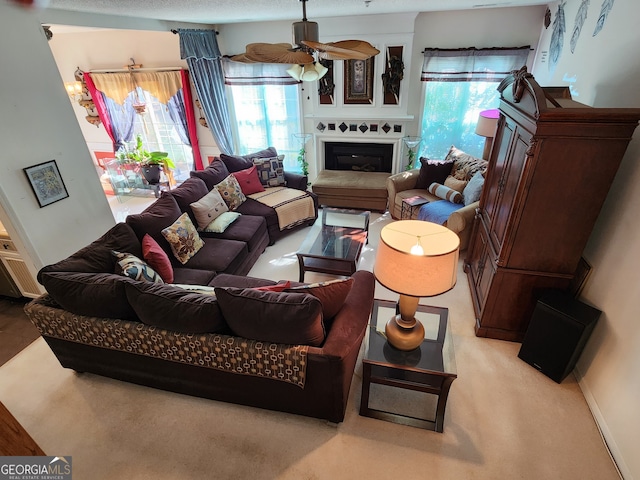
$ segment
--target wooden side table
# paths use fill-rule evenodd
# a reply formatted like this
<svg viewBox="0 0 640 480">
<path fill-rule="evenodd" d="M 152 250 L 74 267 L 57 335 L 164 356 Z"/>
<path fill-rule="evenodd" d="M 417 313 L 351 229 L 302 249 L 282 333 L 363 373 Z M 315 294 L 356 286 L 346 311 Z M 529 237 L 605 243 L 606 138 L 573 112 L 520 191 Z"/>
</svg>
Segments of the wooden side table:
<svg viewBox="0 0 640 480">
<path fill-rule="evenodd" d="M 384 323 L 396 313 L 397 303 L 383 300 L 375 300 L 369 328 L 369 340 L 363 360 L 363 373 L 360 415 L 439 432 L 443 432 L 444 419 L 447 399 L 452 382 L 457 376 L 452 339 L 448 327 L 448 309 L 444 308 L 419 305 L 415 317 L 425 325 L 425 339 L 421 346 L 413 351 L 405 352 L 396 349 L 389 344 L 384 336 Z M 431 418 L 420 418 L 374 409 L 369 406 L 371 384 L 378 384 L 430 394 L 437 396 L 437 403 Z"/>
<path fill-rule="evenodd" d="M 411 197 L 402 199 L 401 216 L 402 221 L 406 219 L 408 220 L 413 219 L 414 213 L 417 210 L 423 205 L 430 202 L 429 200 L 423 197 L 419 196 L 415 196 Z"/>
</svg>

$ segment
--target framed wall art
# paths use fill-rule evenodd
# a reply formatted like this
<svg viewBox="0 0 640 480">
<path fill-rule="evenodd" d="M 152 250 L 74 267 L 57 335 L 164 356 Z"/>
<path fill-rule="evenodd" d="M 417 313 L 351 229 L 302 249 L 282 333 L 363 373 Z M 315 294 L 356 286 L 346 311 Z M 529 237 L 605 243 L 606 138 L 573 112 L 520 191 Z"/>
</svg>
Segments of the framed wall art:
<svg viewBox="0 0 640 480">
<path fill-rule="evenodd" d="M 29 167 L 23 169 L 41 208 L 68 197 L 69 196 L 59 171 L 55 160 L 51 160 L 46 162 Z"/>
<path fill-rule="evenodd" d="M 346 60 L 344 66 L 345 66 L 344 79 L 344 104 L 373 104 L 373 71 L 374 67 L 373 56 L 365 60 Z"/>
</svg>

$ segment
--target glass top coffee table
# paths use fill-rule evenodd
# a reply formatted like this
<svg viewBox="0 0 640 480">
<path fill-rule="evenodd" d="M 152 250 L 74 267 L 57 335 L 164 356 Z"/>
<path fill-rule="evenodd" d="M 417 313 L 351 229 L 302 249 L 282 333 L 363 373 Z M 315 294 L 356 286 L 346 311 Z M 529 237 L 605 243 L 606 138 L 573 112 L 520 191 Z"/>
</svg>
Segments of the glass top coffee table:
<svg viewBox="0 0 640 480">
<path fill-rule="evenodd" d="M 363 373 L 360 415 L 431 430 L 442 432 L 447 398 L 451 384 L 457 376 L 452 337 L 448 325 L 448 309 L 444 308 L 419 305 L 415 317 L 425 326 L 425 339 L 419 347 L 411 351 L 401 351 L 391 346 L 386 340 L 384 333 L 385 324 L 396 312 L 396 302 L 375 299 L 369 329 L 369 337 L 363 360 Z M 372 408 L 370 404 L 371 384 L 375 384 L 429 394 L 438 400 L 430 402 L 421 395 L 418 409 L 425 419 L 405 414 L 401 409 L 408 407 L 402 400 L 392 405 L 383 405 L 379 408 Z M 389 394 L 385 397 L 397 397 L 404 401 L 403 395 Z"/>
<path fill-rule="evenodd" d="M 305 273 L 309 271 L 334 275 L 349 276 L 354 273 L 363 247 L 367 242 L 370 211 L 365 211 L 331 208 L 322 209 L 321 225 L 313 227 L 296 253 L 299 265 L 299 281 L 303 283 Z"/>
</svg>

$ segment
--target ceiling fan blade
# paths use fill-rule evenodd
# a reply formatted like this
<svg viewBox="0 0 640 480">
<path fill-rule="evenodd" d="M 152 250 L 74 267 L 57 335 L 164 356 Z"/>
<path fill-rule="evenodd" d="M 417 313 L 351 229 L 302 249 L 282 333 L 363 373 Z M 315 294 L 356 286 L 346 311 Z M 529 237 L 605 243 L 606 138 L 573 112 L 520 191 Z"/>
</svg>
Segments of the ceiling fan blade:
<svg viewBox="0 0 640 480">
<path fill-rule="evenodd" d="M 267 43 L 254 43 L 246 45 L 246 52 L 231 58 L 234 61 L 238 61 L 246 63 L 265 63 L 304 64 L 313 63 L 314 59 L 310 54 L 293 48 L 292 44 L 284 43 L 271 44 Z"/>
<path fill-rule="evenodd" d="M 247 56 L 254 61 L 259 61 L 265 63 L 307 64 L 314 61 L 313 57 L 308 53 L 298 50 L 293 49 L 292 45 L 288 44 L 275 44 L 262 43 L 247 45 Z"/>
<path fill-rule="evenodd" d="M 323 43 L 308 41 L 302 41 L 303 44 L 317 51 L 319 59 L 336 60 L 351 60 L 356 59 L 365 60 L 380 53 L 380 51 L 367 42 L 358 40 L 347 40 L 343 41 L 328 43 Z"/>
</svg>

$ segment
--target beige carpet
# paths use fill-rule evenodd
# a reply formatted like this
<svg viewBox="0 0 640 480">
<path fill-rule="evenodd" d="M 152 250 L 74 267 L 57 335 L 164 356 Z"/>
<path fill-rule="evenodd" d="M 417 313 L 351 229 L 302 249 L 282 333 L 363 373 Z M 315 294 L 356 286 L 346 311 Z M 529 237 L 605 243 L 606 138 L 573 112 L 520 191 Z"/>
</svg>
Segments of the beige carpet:
<svg viewBox="0 0 640 480">
<path fill-rule="evenodd" d="M 234 405 L 170 393 L 87 374 L 79 375 L 61 368 L 43 340 L 38 340 L 0 369 L 0 399 L 49 455 L 72 456 L 74 479 L 388 479 L 619 479 L 581 392 L 572 375 L 558 385 L 517 358 L 519 344 L 474 337 L 474 319 L 467 281 L 460 264 L 458 285 L 449 293 L 421 302 L 448 308 L 456 355 L 458 375 L 451 388 L 443 434 L 358 416 L 361 364 L 354 377 L 345 421 L 337 426 L 316 419 Z M 297 280 L 298 272 L 295 253 L 307 231 L 298 231 L 270 246 L 251 272 L 252 276 Z M 360 268 L 371 269 L 380 228 L 389 221 L 388 215 L 372 215 L 371 242 L 363 254 Z M 415 395 L 389 395 L 394 401 L 407 400 L 412 404 L 396 407 L 417 409 Z M 393 294 L 378 285 L 377 298 L 396 299 Z M 307 281 L 326 278 L 320 275 L 307 274 Z M 378 391 L 379 401 L 387 393 Z"/>
</svg>

